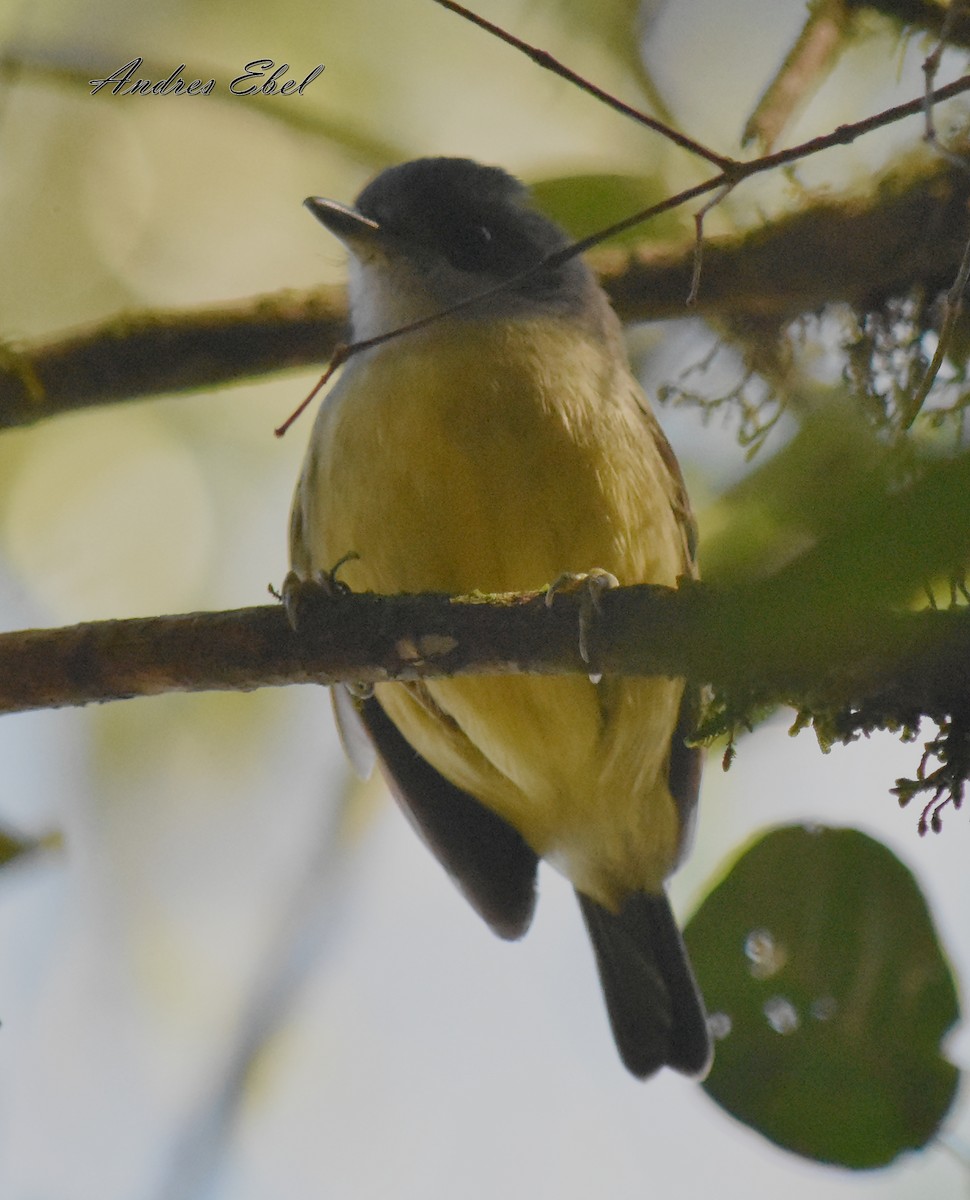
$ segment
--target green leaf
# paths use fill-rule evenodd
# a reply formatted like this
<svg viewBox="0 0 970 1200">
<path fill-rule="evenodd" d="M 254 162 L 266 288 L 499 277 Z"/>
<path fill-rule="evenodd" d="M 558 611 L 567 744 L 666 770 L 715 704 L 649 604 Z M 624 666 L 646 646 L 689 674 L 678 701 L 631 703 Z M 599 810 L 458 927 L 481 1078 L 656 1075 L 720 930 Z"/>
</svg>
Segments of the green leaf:
<svg viewBox="0 0 970 1200">
<path fill-rule="evenodd" d="M 887 450 L 864 417 L 839 388 L 826 395 L 819 389 L 801 415 L 796 433 L 772 457 L 760 457 L 755 468 L 720 497 L 701 526 L 716 531 L 702 542 L 701 557 L 706 580 L 730 585 L 766 575 L 827 534 L 841 535 L 846 513 L 855 510 L 873 488 L 886 486 L 876 471 L 887 462 Z M 819 479 L 827 481 L 824 489 L 819 487 Z"/>
<path fill-rule="evenodd" d="M 885 1166 L 905 1150 L 921 1147 L 932 1138 L 950 1107 L 958 1081 L 958 1070 L 940 1056 L 940 1041 L 959 1016 L 956 988 L 923 897 L 912 874 L 885 846 L 855 830 L 794 826 L 771 831 L 746 850 L 690 920 L 684 933 L 718 1038 L 713 1069 L 703 1087 L 727 1111 L 780 1146 L 805 1157 L 857 1169 Z"/>
<path fill-rule="evenodd" d="M 611 174 L 582 174 L 541 180 L 529 184 L 539 208 L 578 239 L 620 221 L 664 199 L 665 195 L 661 180 L 646 177 Z M 610 238 L 606 245 L 634 245 L 645 241 L 675 238 L 684 234 L 680 218 L 673 214 L 665 214 Z"/>
</svg>

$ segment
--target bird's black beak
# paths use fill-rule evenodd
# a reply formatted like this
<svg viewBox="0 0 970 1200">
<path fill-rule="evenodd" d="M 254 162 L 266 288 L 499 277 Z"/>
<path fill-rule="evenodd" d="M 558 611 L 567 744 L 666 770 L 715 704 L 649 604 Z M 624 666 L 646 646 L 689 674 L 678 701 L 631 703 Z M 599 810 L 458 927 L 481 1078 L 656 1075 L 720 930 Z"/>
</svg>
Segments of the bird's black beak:
<svg viewBox="0 0 970 1200">
<path fill-rule="evenodd" d="M 332 233 L 350 248 L 374 247 L 380 240 L 381 227 L 377 222 L 365 216 L 356 210 L 332 200 L 319 197 L 308 197 L 304 202 L 305 207 Z"/>
</svg>

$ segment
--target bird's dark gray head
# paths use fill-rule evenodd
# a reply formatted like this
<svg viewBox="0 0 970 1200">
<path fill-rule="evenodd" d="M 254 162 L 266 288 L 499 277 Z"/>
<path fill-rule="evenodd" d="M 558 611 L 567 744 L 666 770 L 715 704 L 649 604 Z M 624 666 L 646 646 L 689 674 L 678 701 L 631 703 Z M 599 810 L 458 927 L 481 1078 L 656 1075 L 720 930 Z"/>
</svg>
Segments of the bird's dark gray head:
<svg viewBox="0 0 970 1200">
<path fill-rule="evenodd" d="M 578 258 L 516 278 L 570 242 L 563 230 L 532 207 L 527 189 L 503 170 L 456 158 L 427 158 L 404 163 L 384 171 L 361 191 L 352 210 L 327 199 L 309 198 L 306 206 L 351 249 L 351 308 L 355 338 L 369 337 L 436 312 L 502 283 L 510 284 L 503 292 L 461 310 L 462 319 L 530 316 L 544 313 L 579 318 L 601 311 L 603 297 L 588 267 Z"/>
</svg>

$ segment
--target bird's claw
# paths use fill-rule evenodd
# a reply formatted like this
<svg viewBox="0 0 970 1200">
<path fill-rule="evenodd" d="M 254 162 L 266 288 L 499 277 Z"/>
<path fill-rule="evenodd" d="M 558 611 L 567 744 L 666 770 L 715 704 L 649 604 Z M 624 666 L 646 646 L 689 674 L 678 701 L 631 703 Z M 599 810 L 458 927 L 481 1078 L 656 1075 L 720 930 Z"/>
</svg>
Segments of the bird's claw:
<svg viewBox="0 0 970 1200">
<path fill-rule="evenodd" d="M 280 594 L 291 629 L 297 633 L 312 630 L 327 601 L 338 595 L 351 593 L 350 587 L 336 577 L 340 569 L 346 562 L 359 557 L 356 553 L 349 553 L 343 557 L 328 571 L 315 572 L 312 578 L 308 579 L 291 570 L 284 579 Z M 373 684 L 361 681 L 347 681 L 344 685 L 352 696 L 359 700 L 369 699 L 373 694 Z"/>
<path fill-rule="evenodd" d="M 583 662 L 592 667 L 589 640 L 594 618 L 602 613 L 601 596 L 604 591 L 620 586 L 618 580 L 612 573 L 600 568 L 594 568 L 586 573 L 565 572 L 548 586 L 545 596 L 546 607 L 551 607 L 556 595 L 564 593 L 579 593 L 580 599 L 579 630 L 579 652 Z M 590 680 L 598 683 L 602 673 L 591 672 Z"/>
<path fill-rule="evenodd" d="M 352 552 L 343 556 L 330 570 L 315 572 L 309 580 L 291 570 L 284 579 L 280 595 L 291 627 L 296 633 L 305 628 L 314 606 L 319 606 L 322 599 L 349 593 L 351 589 L 337 577 L 342 566 L 360 556 Z"/>
</svg>

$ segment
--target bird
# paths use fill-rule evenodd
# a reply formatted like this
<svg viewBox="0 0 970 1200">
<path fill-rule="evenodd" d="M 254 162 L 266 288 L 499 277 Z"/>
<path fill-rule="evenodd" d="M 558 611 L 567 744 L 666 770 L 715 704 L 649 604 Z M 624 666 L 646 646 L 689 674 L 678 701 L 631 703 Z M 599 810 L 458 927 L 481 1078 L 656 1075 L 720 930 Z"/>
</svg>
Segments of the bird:
<svg viewBox="0 0 970 1200">
<path fill-rule="evenodd" d="M 588 264 L 564 253 L 568 234 L 536 208 L 526 187 L 505 170 L 463 158 L 429 156 L 388 167 L 362 189 L 352 206 L 314 196 L 304 204 L 347 249 L 351 338 L 372 343 L 350 358 L 318 410 L 290 513 L 290 582 L 295 588 L 333 583 L 337 563 L 341 587 L 380 594 L 522 592 L 603 578 L 671 586 L 697 576 L 695 523 L 678 463 L 630 366 L 618 318 Z M 696 713 L 697 688 L 672 678 L 522 675 L 385 682 L 368 691 L 335 685 L 334 707 L 343 742 L 364 772 L 375 758 L 407 817 L 481 917 L 504 939 L 522 937 L 533 918 L 539 860 L 547 861 L 573 884 L 593 951 L 620 1060 L 635 1077 L 648 1078 L 665 1065 L 699 1079 L 710 1069 L 711 1045 L 704 1004 L 664 887 L 691 841 L 700 777 L 700 750 L 686 743 Z"/>
</svg>

